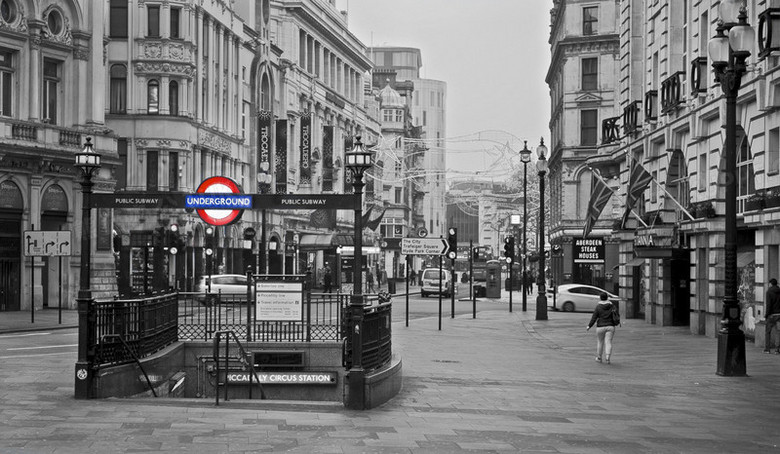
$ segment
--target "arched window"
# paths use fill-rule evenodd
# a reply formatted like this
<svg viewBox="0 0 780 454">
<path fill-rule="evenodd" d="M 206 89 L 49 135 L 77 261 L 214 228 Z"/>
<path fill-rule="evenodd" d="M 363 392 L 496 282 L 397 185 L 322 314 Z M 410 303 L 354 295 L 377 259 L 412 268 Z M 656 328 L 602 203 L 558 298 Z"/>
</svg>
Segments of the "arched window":
<svg viewBox="0 0 780 454">
<path fill-rule="evenodd" d="M 749 141 L 745 134 L 744 130 L 740 130 L 738 134 L 737 177 L 737 188 L 738 212 L 743 212 L 745 207 L 745 200 L 755 193 L 755 179 L 752 158 Z"/>
<path fill-rule="evenodd" d="M 169 115 L 178 115 L 179 111 L 178 106 L 179 94 L 178 83 L 175 81 L 169 81 Z"/>
<path fill-rule="evenodd" d="M 155 114 L 159 113 L 159 82 L 156 80 L 149 80 L 147 87 L 147 113 L 151 114 Z"/>
<path fill-rule="evenodd" d="M 127 85 L 127 71 L 124 65 L 117 64 L 111 66 L 110 73 L 110 113 L 126 113 Z"/>
</svg>

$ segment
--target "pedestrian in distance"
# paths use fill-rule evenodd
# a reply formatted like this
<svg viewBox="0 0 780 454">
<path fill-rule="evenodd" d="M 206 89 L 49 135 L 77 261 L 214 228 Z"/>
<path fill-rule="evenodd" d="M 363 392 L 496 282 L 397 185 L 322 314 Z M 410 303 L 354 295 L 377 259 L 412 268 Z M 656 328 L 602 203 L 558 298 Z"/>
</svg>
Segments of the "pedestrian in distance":
<svg viewBox="0 0 780 454">
<path fill-rule="evenodd" d="M 771 337 L 772 329 L 780 318 L 780 287 L 778 287 L 778 281 L 774 278 L 769 280 L 770 286 L 766 293 L 765 322 L 765 344 L 764 353 L 770 353 L 771 345 Z M 775 352 L 776 354 L 780 354 L 780 345 L 777 345 Z"/>
<path fill-rule="evenodd" d="M 610 364 L 610 359 L 612 351 L 612 342 L 618 325 L 622 326 L 620 319 L 618 306 L 609 301 L 607 293 L 603 292 L 600 296 L 600 300 L 593 312 L 591 319 L 586 328 L 588 331 L 595 323 L 597 327 L 597 352 L 596 361 L 601 363 L 603 357 L 607 365 Z"/>
<path fill-rule="evenodd" d="M 373 275 L 369 269 L 366 274 L 366 278 L 367 292 L 369 293 L 373 293 L 374 291 L 374 281 L 373 283 L 374 278 Z"/>
<path fill-rule="evenodd" d="M 326 293 L 331 293 L 332 291 L 332 276 L 330 267 L 326 265 L 325 270 L 324 268 L 323 285 L 323 292 Z"/>
</svg>

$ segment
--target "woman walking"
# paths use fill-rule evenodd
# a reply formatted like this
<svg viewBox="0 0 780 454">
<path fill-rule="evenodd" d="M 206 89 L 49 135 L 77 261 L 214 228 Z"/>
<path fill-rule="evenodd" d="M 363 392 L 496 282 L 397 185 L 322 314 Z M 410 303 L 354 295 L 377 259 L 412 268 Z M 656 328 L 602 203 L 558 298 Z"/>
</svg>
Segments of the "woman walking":
<svg viewBox="0 0 780 454">
<path fill-rule="evenodd" d="M 618 306 L 609 301 L 607 293 L 600 294 L 600 300 L 594 311 L 590 322 L 585 330 L 589 330 L 595 323 L 597 327 L 597 351 L 596 362 L 602 362 L 602 353 L 606 364 L 610 364 L 610 358 L 612 350 L 612 342 L 615 332 L 615 326 L 621 325 Z"/>
</svg>

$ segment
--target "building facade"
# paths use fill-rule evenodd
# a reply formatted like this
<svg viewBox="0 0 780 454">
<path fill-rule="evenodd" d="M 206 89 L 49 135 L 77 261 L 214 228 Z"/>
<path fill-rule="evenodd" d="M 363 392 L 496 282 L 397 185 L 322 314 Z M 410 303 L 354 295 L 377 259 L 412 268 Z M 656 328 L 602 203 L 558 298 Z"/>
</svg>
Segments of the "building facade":
<svg viewBox="0 0 780 454">
<path fill-rule="evenodd" d="M 628 176 L 641 166 L 651 178 L 636 204 L 620 209 L 635 211 L 625 222 L 615 223 L 610 232 L 618 240 L 620 293 L 626 299 L 629 316 L 642 316 L 649 324 L 690 326 L 690 332 L 714 337 L 719 330 L 725 286 L 724 260 L 725 254 L 725 182 L 733 177 L 737 185 L 738 250 L 737 259 L 742 326 L 748 337 L 762 337 L 755 324 L 763 318 L 764 296 L 768 280 L 780 273 L 780 240 L 775 233 L 776 188 L 780 186 L 780 116 L 777 103 L 778 59 L 772 51 L 760 55 L 758 42 L 751 54 L 737 102 L 737 175 L 724 175 L 725 113 L 721 87 L 715 82 L 706 51 L 709 39 L 715 35 L 718 19 L 717 1 L 644 2 L 639 0 L 616 3 L 620 45 L 619 64 L 614 73 L 619 79 L 615 108 L 602 121 L 599 155 L 589 158 L 587 163 L 605 175 L 618 176 L 622 187 L 629 191 L 636 181 Z M 763 15 L 774 5 L 762 0 L 745 1 L 748 22 L 756 29 L 761 21 L 765 34 L 772 25 Z M 620 195 L 625 203 L 625 189 Z"/>
<path fill-rule="evenodd" d="M 618 263 L 618 239 L 611 233 L 612 222 L 606 219 L 610 213 L 603 214 L 601 220 L 584 240 L 600 244 L 598 258 L 583 259 L 577 252 L 583 239 L 583 229 L 594 176 L 589 159 L 603 154 L 607 151 L 600 147 L 599 138 L 602 119 L 613 116 L 619 90 L 618 68 L 620 45 L 617 23 L 619 2 L 607 1 L 556 0 L 551 11 L 551 31 L 550 40 L 552 57 L 546 80 L 550 90 L 551 102 L 549 170 L 547 176 L 549 183 L 549 241 L 553 250 L 561 251 L 551 255 L 549 263 L 551 278 L 555 284 L 576 283 L 590 284 L 613 290 L 618 277 L 615 268 Z M 598 174 L 613 186 L 617 186 L 618 166 L 601 167 Z"/>
<path fill-rule="evenodd" d="M 102 155 L 102 167 L 93 178 L 95 193 L 113 192 L 118 167 L 117 138 L 107 126 L 105 117 L 104 18 L 108 13 L 106 2 L 64 1 L 46 3 L 6 0 L 0 10 L 0 172 L 0 311 L 28 310 L 52 307 L 74 308 L 80 270 L 81 230 L 92 227 L 82 225 L 81 171 L 74 167 L 74 153 L 81 151 L 87 138 L 91 138 L 95 151 Z M 92 230 L 92 269 L 90 283 L 96 297 L 102 297 L 115 293 L 114 262 L 112 254 L 110 212 L 98 212 L 97 227 Z M 68 231 L 69 239 L 58 252 L 64 255 L 37 255 L 33 231 Z"/>
</svg>

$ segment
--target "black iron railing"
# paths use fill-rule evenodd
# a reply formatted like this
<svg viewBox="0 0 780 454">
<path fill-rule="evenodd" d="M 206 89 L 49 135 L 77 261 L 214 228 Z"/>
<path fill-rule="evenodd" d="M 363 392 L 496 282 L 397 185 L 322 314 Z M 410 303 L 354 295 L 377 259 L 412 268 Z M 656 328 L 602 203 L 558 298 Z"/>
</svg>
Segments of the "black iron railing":
<svg viewBox="0 0 780 454">
<path fill-rule="evenodd" d="M 94 324 L 96 345 L 90 346 L 90 350 L 95 352 L 95 364 L 102 365 L 110 364 L 114 365 L 132 362 L 139 358 L 143 358 L 177 341 L 177 293 L 154 295 L 143 298 L 96 301 L 94 305 Z"/>
<path fill-rule="evenodd" d="M 365 370 L 368 371 L 378 368 L 390 361 L 392 351 L 391 349 L 392 303 L 385 303 L 366 307 L 364 314 L 363 325 L 363 336 L 362 365 Z M 351 368 L 351 336 L 346 336 L 344 361 L 347 369 Z"/>
</svg>

